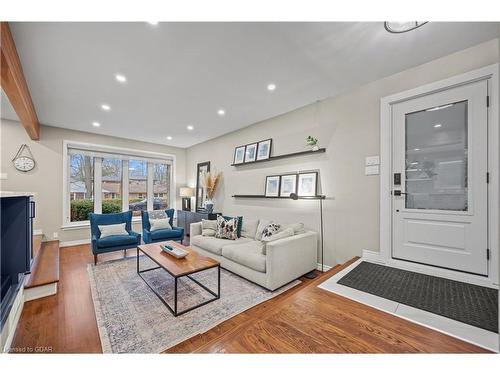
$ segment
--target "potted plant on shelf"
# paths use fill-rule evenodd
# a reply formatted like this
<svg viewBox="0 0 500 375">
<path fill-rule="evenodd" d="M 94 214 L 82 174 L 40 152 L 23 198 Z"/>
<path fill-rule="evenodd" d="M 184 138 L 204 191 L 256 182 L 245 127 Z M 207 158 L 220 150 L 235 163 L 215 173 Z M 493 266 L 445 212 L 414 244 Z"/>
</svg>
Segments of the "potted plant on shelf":
<svg viewBox="0 0 500 375">
<path fill-rule="evenodd" d="M 307 144 L 310 146 L 312 151 L 317 151 L 319 150 L 318 139 L 311 136 L 308 136 L 306 139 Z"/>
<path fill-rule="evenodd" d="M 214 205 L 214 197 L 221 178 L 222 172 L 217 173 L 213 172 L 208 172 L 203 175 L 202 184 L 206 192 L 207 199 L 205 202 L 205 207 L 208 213 L 212 213 Z"/>
</svg>

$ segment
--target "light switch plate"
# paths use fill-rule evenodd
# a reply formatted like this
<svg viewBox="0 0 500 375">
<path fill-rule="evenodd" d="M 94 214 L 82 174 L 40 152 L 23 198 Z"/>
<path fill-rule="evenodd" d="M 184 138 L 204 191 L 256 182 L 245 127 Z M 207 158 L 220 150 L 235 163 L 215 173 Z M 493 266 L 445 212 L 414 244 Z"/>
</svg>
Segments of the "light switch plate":
<svg viewBox="0 0 500 375">
<path fill-rule="evenodd" d="M 380 159 L 378 155 L 376 156 L 369 156 L 365 158 L 365 164 L 366 166 L 379 165 L 380 163 Z"/>
<path fill-rule="evenodd" d="M 366 166 L 365 169 L 365 175 L 379 175 L 379 166 L 377 165 L 372 165 L 370 166 Z"/>
</svg>

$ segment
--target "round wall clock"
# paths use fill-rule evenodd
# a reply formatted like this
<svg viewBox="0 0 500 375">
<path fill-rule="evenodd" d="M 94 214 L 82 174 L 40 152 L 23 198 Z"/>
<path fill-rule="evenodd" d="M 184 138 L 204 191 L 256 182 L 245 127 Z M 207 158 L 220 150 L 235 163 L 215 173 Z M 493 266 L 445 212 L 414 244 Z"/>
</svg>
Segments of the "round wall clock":
<svg viewBox="0 0 500 375">
<path fill-rule="evenodd" d="M 14 167 L 18 170 L 22 172 L 28 172 L 34 169 L 36 163 L 29 147 L 25 144 L 23 144 L 18 151 L 12 161 L 13 161 Z M 29 155 L 23 155 L 23 152 L 26 150 Z"/>
</svg>

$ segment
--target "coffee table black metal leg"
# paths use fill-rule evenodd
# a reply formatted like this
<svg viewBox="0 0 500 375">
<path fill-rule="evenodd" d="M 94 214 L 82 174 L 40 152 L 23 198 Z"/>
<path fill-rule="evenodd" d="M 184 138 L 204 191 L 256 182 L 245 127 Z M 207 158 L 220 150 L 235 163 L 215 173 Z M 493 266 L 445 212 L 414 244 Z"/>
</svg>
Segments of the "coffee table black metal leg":
<svg viewBox="0 0 500 375">
<path fill-rule="evenodd" d="M 174 316 L 177 316 L 177 296 L 178 282 L 178 278 L 176 277 L 173 279 L 175 280 L 174 283 Z"/>
</svg>

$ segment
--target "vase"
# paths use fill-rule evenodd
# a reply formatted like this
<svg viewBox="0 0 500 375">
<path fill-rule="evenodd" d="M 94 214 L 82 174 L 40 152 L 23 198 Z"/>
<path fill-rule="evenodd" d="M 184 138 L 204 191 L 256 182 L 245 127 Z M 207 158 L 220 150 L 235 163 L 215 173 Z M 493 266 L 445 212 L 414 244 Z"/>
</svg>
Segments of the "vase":
<svg viewBox="0 0 500 375">
<path fill-rule="evenodd" d="M 206 210 L 209 214 L 213 212 L 213 209 L 214 205 L 212 200 L 206 200 L 205 205 Z"/>
<path fill-rule="evenodd" d="M 319 146 L 317 144 L 312 146 L 312 151 L 318 151 L 319 150 Z"/>
</svg>

